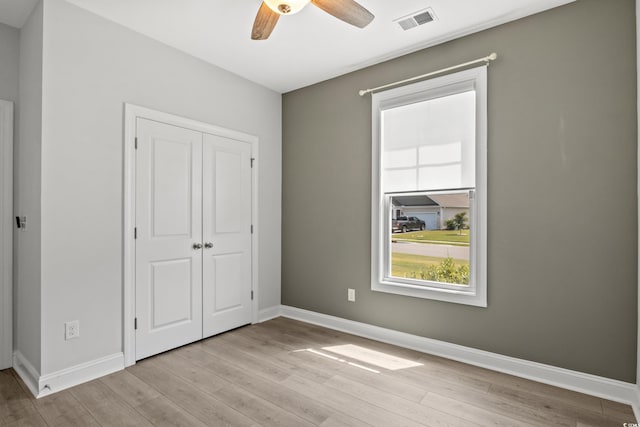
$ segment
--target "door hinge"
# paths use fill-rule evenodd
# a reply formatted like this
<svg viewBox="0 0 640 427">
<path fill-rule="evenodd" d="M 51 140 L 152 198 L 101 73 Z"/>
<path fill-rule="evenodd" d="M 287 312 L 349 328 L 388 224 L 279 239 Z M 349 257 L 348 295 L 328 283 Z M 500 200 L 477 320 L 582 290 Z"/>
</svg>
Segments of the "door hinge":
<svg viewBox="0 0 640 427">
<path fill-rule="evenodd" d="M 134 142 L 134 148 L 137 149 L 138 149 L 138 139 L 139 138 L 135 137 Z"/>
<path fill-rule="evenodd" d="M 255 299 L 254 298 L 254 292 L 252 289 L 251 294 L 251 300 Z"/>
<path fill-rule="evenodd" d="M 255 233 L 254 232 L 254 228 L 253 223 L 250 228 L 251 234 Z"/>
<path fill-rule="evenodd" d="M 256 160 L 255 158 L 251 158 L 250 160 L 251 164 L 251 168 L 253 168 L 254 164 L 255 159 Z"/>
<path fill-rule="evenodd" d="M 137 239 L 137 227 L 134 227 L 134 239 Z"/>
<path fill-rule="evenodd" d="M 134 330 L 137 330 L 138 328 L 138 323 L 137 318 L 138 317 L 134 318 Z"/>
</svg>

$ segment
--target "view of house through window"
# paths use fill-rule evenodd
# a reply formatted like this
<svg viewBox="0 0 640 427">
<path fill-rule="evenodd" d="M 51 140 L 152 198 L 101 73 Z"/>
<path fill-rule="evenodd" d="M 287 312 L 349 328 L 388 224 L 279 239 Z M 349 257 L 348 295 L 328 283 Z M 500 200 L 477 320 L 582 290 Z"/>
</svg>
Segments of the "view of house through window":
<svg viewBox="0 0 640 427">
<path fill-rule="evenodd" d="M 391 223 L 390 244 L 390 277 L 405 278 L 463 285 L 469 285 L 470 263 L 470 232 L 469 191 L 462 192 L 445 192 L 439 193 L 427 192 L 389 195 L 389 202 Z"/>
</svg>

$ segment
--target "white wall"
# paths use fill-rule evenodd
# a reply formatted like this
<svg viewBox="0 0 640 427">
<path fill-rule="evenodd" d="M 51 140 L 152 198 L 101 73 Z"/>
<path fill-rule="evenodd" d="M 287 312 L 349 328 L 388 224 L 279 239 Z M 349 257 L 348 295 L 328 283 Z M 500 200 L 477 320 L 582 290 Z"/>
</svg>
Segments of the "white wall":
<svg viewBox="0 0 640 427">
<path fill-rule="evenodd" d="M 259 136 L 259 160 L 260 308 L 280 305 L 281 109 L 280 95 L 131 31 L 61 0 L 50 0 L 45 4 L 44 23 L 44 60 L 42 179 L 42 375 L 122 351 L 122 285 L 123 103 L 128 102 Z M 80 339 L 64 341 L 64 321 L 80 320 Z"/>
<path fill-rule="evenodd" d="M 27 215 L 27 231 L 15 233 L 14 255 L 15 259 L 14 266 L 14 350 L 19 351 L 38 371 L 41 361 L 41 282 L 40 278 L 41 244 L 40 211 L 41 178 L 42 96 L 42 38 L 43 8 L 41 3 L 35 8 L 27 22 L 20 31 L 20 67 L 18 113 L 19 140 L 15 148 L 14 179 L 14 210 L 17 215 Z"/>
<path fill-rule="evenodd" d="M 19 30 L 15 28 L 0 23 L 0 99 L 16 102 L 18 101 L 18 86 L 19 82 L 18 78 L 19 62 Z"/>
</svg>

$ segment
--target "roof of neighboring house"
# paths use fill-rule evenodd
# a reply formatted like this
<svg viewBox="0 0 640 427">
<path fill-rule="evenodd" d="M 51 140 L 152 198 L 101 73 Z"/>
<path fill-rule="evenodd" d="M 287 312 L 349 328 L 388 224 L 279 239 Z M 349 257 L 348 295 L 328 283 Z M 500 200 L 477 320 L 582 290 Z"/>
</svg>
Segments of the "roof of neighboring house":
<svg viewBox="0 0 640 427">
<path fill-rule="evenodd" d="M 446 194 L 432 195 L 428 196 L 433 200 L 439 205 L 443 207 L 460 208 L 469 208 L 469 198 L 468 193 L 456 193 L 454 194 Z"/>
<path fill-rule="evenodd" d="M 393 196 L 392 203 L 395 206 L 437 206 L 453 208 L 469 208 L 469 198 L 467 193 L 455 193 L 453 194 L 432 194 L 428 196 L 426 195 L 410 195 L 402 196 L 404 195 Z"/>
</svg>

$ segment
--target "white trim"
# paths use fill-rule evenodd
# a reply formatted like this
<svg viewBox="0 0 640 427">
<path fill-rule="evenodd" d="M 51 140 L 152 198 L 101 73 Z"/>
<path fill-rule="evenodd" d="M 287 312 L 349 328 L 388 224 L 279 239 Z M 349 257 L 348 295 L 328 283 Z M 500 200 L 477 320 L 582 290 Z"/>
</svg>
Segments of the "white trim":
<svg viewBox="0 0 640 427">
<path fill-rule="evenodd" d="M 259 288 L 258 284 L 259 270 L 259 220 L 259 212 L 258 195 L 259 181 L 258 181 L 260 162 L 258 161 L 259 155 L 259 146 L 257 136 L 252 143 L 252 157 L 253 161 L 252 174 L 252 223 L 253 227 L 252 242 L 252 288 L 253 292 L 252 311 L 252 323 L 259 323 Z"/>
<path fill-rule="evenodd" d="M 258 175 L 258 137 L 233 130 L 132 104 L 124 103 L 124 163 L 123 192 L 124 196 L 123 205 L 123 349 L 125 366 L 135 365 L 135 333 L 134 329 L 135 307 L 135 249 L 133 235 L 135 220 L 135 153 L 136 119 L 143 118 L 223 137 L 245 142 L 251 144 L 252 156 L 255 160 L 252 172 L 252 222 L 254 226 L 254 231 L 252 235 L 252 288 L 254 295 L 252 306 L 252 320 L 255 324 L 258 320 L 259 283 L 258 278 L 258 242 L 259 238 L 258 215 L 259 186 Z"/>
<path fill-rule="evenodd" d="M 8 101 L 0 100 L 0 159 L 1 163 L 0 168 L 0 201 L 2 205 L 0 209 L 0 298 L 0 369 L 5 369 L 12 366 L 13 341 L 12 330 L 13 319 L 12 310 L 13 303 L 12 288 L 13 228 L 13 103 Z"/>
<path fill-rule="evenodd" d="M 123 353 L 117 353 L 87 362 L 46 375 L 40 376 L 33 366 L 24 357 L 18 350 L 14 355 L 14 368 L 32 393 L 37 398 L 43 397 L 48 395 L 92 380 L 112 373 L 124 369 L 124 358 Z"/>
<path fill-rule="evenodd" d="M 636 419 L 636 420 L 640 420 L 640 389 L 636 383 L 634 401 L 630 403 L 632 407 L 634 415 Z"/>
<path fill-rule="evenodd" d="M 120 352 L 87 362 L 46 375 L 40 377 L 38 382 L 40 391 L 37 397 L 39 398 L 83 383 L 124 369 L 124 355 Z"/>
<path fill-rule="evenodd" d="M 39 392 L 38 381 L 40 374 L 26 358 L 22 354 L 19 350 L 16 350 L 13 355 L 13 368 L 23 381 L 34 396 L 37 396 Z"/>
<path fill-rule="evenodd" d="M 635 384 L 620 381 L 511 357 L 433 339 L 418 336 L 332 316 L 287 306 L 281 306 L 281 316 L 364 337 L 469 364 L 571 390 L 618 402 L 632 405 L 635 411 L 638 400 L 637 388 Z"/>
<path fill-rule="evenodd" d="M 259 311 L 258 318 L 257 322 L 259 323 L 267 321 L 278 317 L 281 316 L 281 306 L 276 306 L 264 309 L 263 309 Z"/>
<path fill-rule="evenodd" d="M 375 291 L 482 307 L 487 307 L 487 132 L 487 67 L 486 65 L 372 94 L 372 144 L 371 229 L 371 289 Z M 388 211 L 383 192 L 381 122 L 380 117 L 383 110 L 435 98 L 444 95 L 450 95 L 472 89 L 476 92 L 475 186 L 474 190 L 475 198 L 471 205 L 471 222 L 472 244 L 470 248 L 470 272 L 471 282 L 468 289 L 457 289 L 453 286 L 444 286 L 430 285 L 426 280 L 419 283 L 389 277 L 387 261 L 390 257 L 389 240 L 386 233 L 391 232 L 389 224 Z"/>
</svg>

